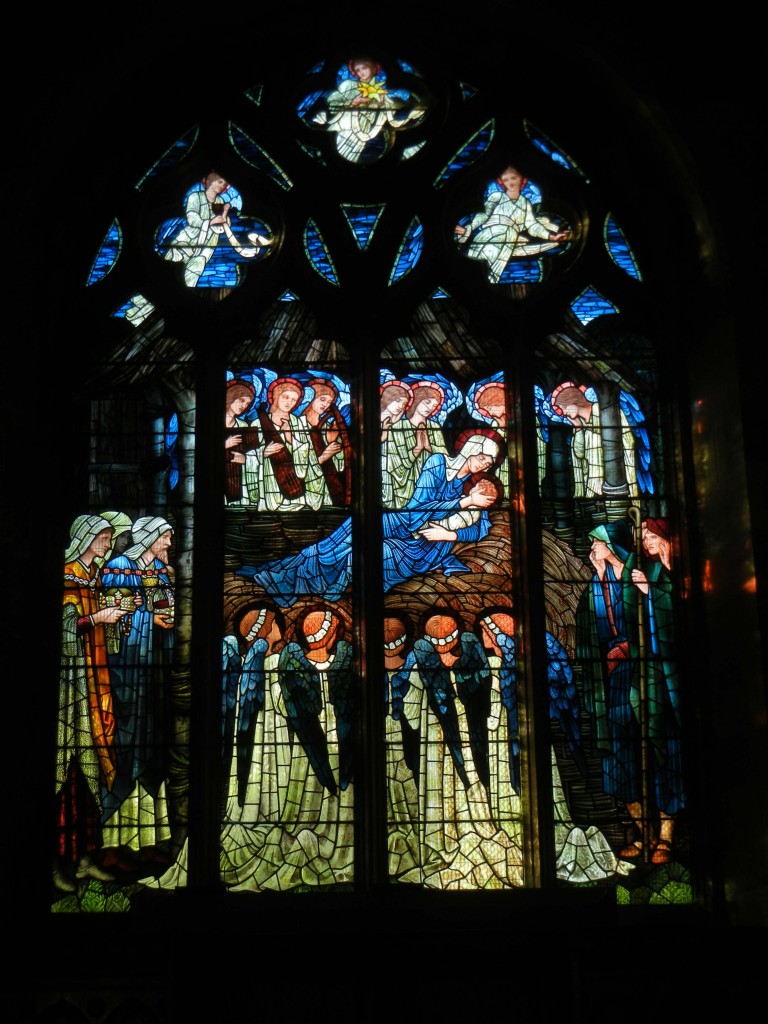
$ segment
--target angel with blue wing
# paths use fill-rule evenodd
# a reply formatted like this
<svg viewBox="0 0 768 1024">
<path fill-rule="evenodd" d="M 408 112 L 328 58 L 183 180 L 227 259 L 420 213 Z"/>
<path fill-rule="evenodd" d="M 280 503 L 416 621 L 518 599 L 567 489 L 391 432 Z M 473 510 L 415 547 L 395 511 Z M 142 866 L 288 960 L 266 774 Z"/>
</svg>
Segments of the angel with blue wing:
<svg viewBox="0 0 768 1024">
<path fill-rule="evenodd" d="M 552 633 L 546 631 L 547 676 L 549 691 L 549 716 L 551 721 L 556 722 L 566 741 L 572 758 L 582 775 L 586 777 L 588 771 L 581 743 L 580 704 L 572 667 L 566 651 Z"/>
<path fill-rule="evenodd" d="M 449 455 L 443 428 L 448 415 L 462 402 L 462 396 L 454 384 L 439 374 L 418 376 L 408 375 L 402 381 L 410 390 L 408 396 L 409 400 L 403 414 L 391 423 L 382 442 L 382 460 L 383 492 L 387 506 L 391 508 L 403 508 L 413 496 L 420 473 L 427 459 L 434 454 Z"/>
<path fill-rule="evenodd" d="M 240 659 L 236 685 L 236 720 L 234 754 L 231 766 L 228 818 L 244 822 L 280 821 L 286 796 L 291 752 L 291 740 L 278 677 L 278 664 L 285 628 L 284 617 L 277 607 L 266 601 L 247 604 L 236 619 L 236 636 L 225 637 L 225 683 L 228 705 L 231 698 L 231 674 L 236 668 L 235 651 Z"/>
<path fill-rule="evenodd" d="M 247 244 L 235 235 L 230 218 L 238 212 L 242 203 L 240 195 L 218 171 L 212 170 L 186 194 L 184 219 L 162 226 L 157 242 L 157 249 L 167 261 L 184 264 L 184 281 L 187 287 L 193 288 L 203 284 L 220 284 L 215 280 L 208 282 L 205 278 L 205 273 L 222 237 L 226 238 L 232 248 L 233 282 L 238 283 L 237 258 L 249 260 L 262 253 L 274 242 L 264 234 L 265 226 L 257 223 L 247 235 Z"/>
<path fill-rule="evenodd" d="M 351 643 L 343 638 L 344 628 L 342 617 L 328 605 L 305 612 L 297 625 L 296 639 L 286 645 L 279 659 L 279 678 L 289 724 L 306 757 L 306 765 L 302 766 L 295 750 L 292 765 L 287 817 L 300 822 L 327 821 L 326 805 L 333 805 L 335 819 L 353 779 L 354 733 L 353 729 L 358 703 L 357 681 Z"/>
<path fill-rule="evenodd" d="M 492 675 L 491 707 L 488 720 L 491 743 L 490 771 L 491 810 L 498 825 L 520 838 L 520 797 L 521 789 L 519 720 L 516 672 L 516 648 L 514 634 L 514 620 L 508 608 L 488 608 L 478 617 L 476 630 L 482 642 Z"/>
<path fill-rule="evenodd" d="M 406 669 L 407 659 L 413 648 L 414 637 L 410 616 L 402 611 L 388 611 L 384 617 L 384 667 L 386 682 L 385 697 L 386 703 L 385 738 L 387 765 L 387 821 L 389 832 L 389 852 L 390 872 L 394 877 L 401 872 L 403 861 L 418 862 L 418 841 L 414 839 L 419 817 L 419 742 L 424 691 L 417 675 Z"/>
<path fill-rule="evenodd" d="M 634 440 L 635 463 L 634 465 L 639 493 L 645 495 L 651 495 L 655 492 L 651 470 L 651 447 L 646 418 L 635 396 L 621 388 L 619 394 L 619 402 L 623 419 L 627 421 Z"/>
<path fill-rule="evenodd" d="M 573 497 L 596 498 L 637 496 L 654 492 L 651 470 L 651 451 L 645 418 L 635 398 L 622 389 L 615 388 L 613 394 L 599 401 L 596 389 L 568 381 L 555 388 L 548 400 L 553 413 L 551 421 L 569 422 L 574 428 L 571 444 L 571 457 L 574 478 Z"/>
<path fill-rule="evenodd" d="M 237 717 L 237 708 L 239 681 L 242 668 L 242 659 L 237 638 L 232 635 L 225 635 L 222 642 L 222 679 L 221 702 L 221 745 L 223 778 L 228 779 L 234 747 L 235 726 Z"/>
<path fill-rule="evenodd" d="M 494 801 L 492 779 L 492 802 L 495 811 L 498 802 L 501 826 L 514 835 L 514 825 L 520 830 L 520 803 L 512 793 L 514 780 L 520 785 L 519 763 L 518 700 L 515 676 L 516 647 L 514 619 L 510 609 L 487 609 L 477 620 L 492 672 L 497 673 L 501 706 L 507 711 L 507 735 L 503 737 L 501 721 L 495 728 L 490 720 L 491 736 L 496 730 L 504 744 L 499 747 L 498 764 L 499 794 L 506 802 Z M 556 866 L 558 878 L 577 883 L 599 880 L 617 874 L 628 874 L 630 869 L 614 855 L 606 838 L 596 826 L 580 827 L 572 821 L 565 789 L 562 782 L 554 744 L 550 744 L 553 791 L 555 836 L 558 854 Z M 547 631 L 546 638 L 549 717 L 564 733 L 575 762 L 585 776 L 587 768 L 582 749 L 579 722 L 579 699 L 568 653 L 551 632 Z"/>
<path fill-rule="evenodd" d="M 238 747 L 222 837 L 221 880 L 238 891 L 290 890 L 302 886 L 352 882 L 354 873 L 353 782 L 359 688 L 351 644 L 344 638 L 345 623 L 342 611 L 321 602 L 300 614 L 289 632 L 281 612 L 269 602 L 255 602 L 239 620 L 238 632 L 254 654 L 246 653 L 239 691 Z M 237 774 L 246 765 L 247 773 Z"/>
<path fill-rule="evenodd" d="M 334 375 L 318 372 L 309 374 L 299 373 L 295 377 L 305 385 L 304 398 L 295 411 L 298 418 L 299 428 L 304 433 L 306 453 L 304 457 L 307 462 L 311 459 L 319 466 L 323 480 L 318 479 L 318 488 L 322 494 L 320 504 L 338 507 L 349 507 L 351 500 L 351 481 L 352 444 L 349 432 L 350 404 L 349 384 Z"/>
<path fill-rule="evenodd" d="M 522 852 L 519 844 L 497 826 L 491 810 L 489 797 L 490 775 L 488 720 L 491 709 L 491 670 L 481 643 L 475 634 L 464 630 L 456 614 L 446 609 L 428 616 L 422 636 L 415 641 L 401 671 L 403 678 L 410 674 L 413 693 L 423 693 L 420 735 L 419 804 L 420 811 L 419 836 L 422 866 L 414 871 L 413 880 L 447 889 L 474 888 L 481 876 L 483 889 L 522 884 Z M 407 871 L 402 880 L 410 880 Z"/>
<path fill-rule="evenodd" d="M 336 89 L 325 96 L 325 109 L 318 109 L 317 103 L 313 104 L 312 123 L 324 127 L 335 134 L 337 151 L 346 160 L 357 163 L 379 158 L 392 144 L 394 131 L 422 118 L 425 112 L 424 106 L 406 90 L 389 88 L 385 72 L 377 61 L 364 56 L 351 59 L 339 72 Z"/>
<path fill-rule="evenodd" d="M 469 219 L 456 225 L 454 233 L 458 242 L 465 246 L 469 257 L 487 262 L 490 283 L 499 283 L 510 261 L 514 258 L 536 255 L 557 248 L 571 238 L 569 227 L 561 227 L 552 220 L 536 213 L 531 201 L 523 192 L 530 182 L 514 165 L 508 165 L 486 191 L 484 209 Z"/>
</svg>

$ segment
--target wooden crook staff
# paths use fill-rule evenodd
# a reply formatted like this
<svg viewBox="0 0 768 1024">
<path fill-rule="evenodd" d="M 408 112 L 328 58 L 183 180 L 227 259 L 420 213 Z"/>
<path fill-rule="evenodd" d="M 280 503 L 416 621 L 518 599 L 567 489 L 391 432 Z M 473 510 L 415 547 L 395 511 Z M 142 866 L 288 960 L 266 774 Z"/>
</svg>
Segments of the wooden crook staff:
<svg viewBox="0 0 768 1024">
<path fill-rule="evenodd" d="M 648 863 L 651 856 L 651 830 L 648 810 L 649 806 L 649 780 L 650 768 L 647 696 L 647 678 L 645 650 L 645 616 L 644 595 L 640 590 L 637 606 L 637 626 L 638 632 L 637 653 L 639 685 L 641 755 L 641 795 L 642 849 L 644 862 Z M 635 562 L 636 568 L 641 569 L 643 548 L 642 537 L 642 515 L 639 507 L 631 506 L 628 510 L 628 516 L 634 528 Z"/>
</svg>

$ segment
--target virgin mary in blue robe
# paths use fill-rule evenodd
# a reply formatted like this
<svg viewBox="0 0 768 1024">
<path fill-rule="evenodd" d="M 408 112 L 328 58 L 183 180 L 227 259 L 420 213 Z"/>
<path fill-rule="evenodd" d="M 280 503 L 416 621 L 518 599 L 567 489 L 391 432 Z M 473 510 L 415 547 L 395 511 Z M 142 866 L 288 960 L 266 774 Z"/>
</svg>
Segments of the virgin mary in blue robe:
<svg viewBox="0 0 768 1024">
<path fill-rule="evenodd" d="M 472 474 L 487 472 L 499 458 L 499 441 L 485 433 L 475 432 L 469 436 L 455 457 L 434 453 L 427 459 L 418 478 L 413 496 L 403 509 L 383 514 L 383 557 L 384 591 L 413 576 L 433 571 L 441 571 L 446 575 L 471 571 L 453 553 L 454 543 L 480 540 L 488 534 L 491 525 L 486 508 L 495 500 L 474 490 L 465 494 L 465 483 Z M 284 605 L 292 605 L 300 595 L 318 594 L 331 601 L 340 598 L 350 585 L 352 569 L 352 521 L 350 516 L 328 536 L 293 555 L 258 566 L 244 566 L 236 574 L 250 578 Z M 445 519 L 465 510 L 464 524 L 454 528 L 443 524 Z"/>
</svg>

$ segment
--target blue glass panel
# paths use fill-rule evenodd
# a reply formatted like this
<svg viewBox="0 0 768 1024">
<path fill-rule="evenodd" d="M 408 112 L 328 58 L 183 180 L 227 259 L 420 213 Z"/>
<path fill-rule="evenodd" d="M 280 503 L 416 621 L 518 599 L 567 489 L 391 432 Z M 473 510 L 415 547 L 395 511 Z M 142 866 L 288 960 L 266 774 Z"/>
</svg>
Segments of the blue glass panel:
<svg viewBox="0 0 768 1024">
<path fill-rule="evenodd" d="M 526 119 L 524 125 L 527 134 L 532 143 L 541 151 L 551 158 L 554 162 L 568 170 L 578 173 L 581 177 L 586 179 L 586 176 L 573 159 L 569 156 L 559 147 L 543 132 Z"/>
<path fill-rule="evenodd" d="M 613 216 L 609 214 L 606 220 L 604 228 L 604 238 L 609 254 L 615 263 L 630 276 L 641 282 L 642 277 L 633 253 L 625 236 L 617 224 Z"/>
<path fill-rule="evenodd" d="M 172 490 L 177 486 L 179 478 L 178 437 L 178 416 L 174 412 L 167 421 L 165 430 L 164 441 L 165 452 L 170 461 L 169 476 L 169 488 Z"/>
<path fill-rule="evenodd" d="M 541 191 L 536 184 L 529 180 L 528 180 L 521 191 L 521 195 L 525 196 L 535 208 L 540 204 L 542 197 Z"/>
<path fill-rule="evenodd" d="M 371 238 L 377 224 L 384 210 L 384 204 L 367 205 L 349 204 L 342 204 L 342 210 L 354 234 L 359 247 L 365 249 L 370 243 Z"/>
<path fill-rule="evenodd" d="M 307 256 L 315 270 L 323 277 L 335 285 L 339 283 L 335 268 L 326 245 L 314 221 L 310 219 L 304 233 L 304 245 Z"/>
<path fill-rule="evenodd" d="M 599 316 L 619 312 L 618 308 L 593 288 L 588 286 L 571 304 L 571 308 L 583 325 Z"/>
<path fill-rule="evenodd" d="M 122 245 L 122 231 L 116 219 L 109 229 L 93 263 L 87 283 L 89 286 L 102 279 L 113 269 L 120 253 Z"/>
<path fill-rule="evenodd" d="M 246 162 L 271 177 L 282 188 L 287 191 L 292 187 L 293 183 L 286 173 L 266 151 L 238 126 L 230 121 L 229 134 L 233 146 Z"/>
<path fill-rule="evenodd" d="M 287 290 L 281 294 L 278 301 L 283 301 L 287 302 L 292 301 L 298 301 L 298 296 L 289 290 Z"/>
<path fill-rule="evenodd" d="M 449 293 L 445 291 L 442 287 L 439 287 L 431 296 L 432 299 L 439 299 L 450 298 Z"/>
<path fill-rule="evenodd" d="M 440 188 L 457 172 L 476 161 L 488 148 L 493 138 L 495 128 L 494 121 L 490 120 L 474 134 L 464 146 L 443 169 L 441 173 L 433 183 L 436 188 Z"/>
<path fill-rule="evenodd" d="M 463 99 L 466 100 L 471 98 L 476 95 L 478 91 L 476 87 L 467 84 L 462 82 L 460 86 Z"/>
<path fill-rule="evenodd" d="M 401 245 L 398 254 L 389 282 L 391 284 L 413 269 L 423 250 L 423 228 L 418 218 L 414 218 L 410 225 Z"/>
<path fill-rule="evenodd" d="M 313 107 L 317 103 L 324 97 L 325 93 L 321 90 L 315 90 L 302 99 L 297 108 L 297 113 L 302 120 L 306 120 L 309 112 Z"/>
<path fill-rule="evenodd" d="M 164 153 L 160 158 L 137 183 L 136 189 L 140 190 L 149 179 L 164 170 L 176 164 L 189 153 L 197 140 L 199 128 L 196 124 L 170 147 Z"/>
<path fill-rule="evenodd" d="M 542 277 L 542 266 L 540 260 L 536 260 L 517 259 L 515 260 L 510 260 L 500 278 L 498 283 L 535 283 L 541 281 Z"/>
</svg>

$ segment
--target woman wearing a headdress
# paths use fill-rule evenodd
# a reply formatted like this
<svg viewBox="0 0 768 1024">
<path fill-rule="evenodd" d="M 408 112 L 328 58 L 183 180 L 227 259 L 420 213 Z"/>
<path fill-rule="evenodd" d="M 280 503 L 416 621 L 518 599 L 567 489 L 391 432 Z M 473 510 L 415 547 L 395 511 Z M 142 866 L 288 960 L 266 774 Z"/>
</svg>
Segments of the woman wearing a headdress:
<svg viewBox="0 0 768 1024">
<path fill-rule="evenodd" d="M 78 881 L 87 879 L 108 880 L 113 877 L 93 860 L 102 847 L 101 816 L 104 798 L 111 791 L 116 779 L 115 720 L 112 691 L 107 660 L 107 627 L 119 631 L 129 609 L 119 605 L 105 606 L 100 602 L 99 568 L 112 546 L 114 531 L 110 522 L 101 515 L 82 515 L 72 525 L 69 545 L 64 556 L 63 629 L 58 723 L 56 784 L 57 827 L 53 877 L 55 887 L 62 892 L 75 892 Z"/>
<path fill-rule="evenodd" d="M 173 656 L 174 598 L 173 572 L 167 561 L 173 537 L 173 527 L 162 516 L 142 516 L 131 525 L 132 543 L 121 555 L 112 556 L 102 570 L 102 582 L 106 602 L 129 608 L 130 627 L 114 646 L 108 656 L 116 720 L 115 745 L 118 771 L 112 789 L 104 801 L 104 831 L 113 846 L 127 845 L 135 849 L 159 843 L 169 837 L 165 785 L 167 773 L 168 736 L 165 728 L 167 693 Z"/>
</svg>

